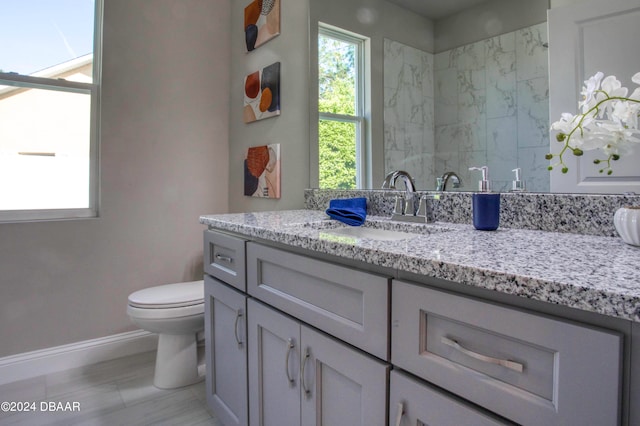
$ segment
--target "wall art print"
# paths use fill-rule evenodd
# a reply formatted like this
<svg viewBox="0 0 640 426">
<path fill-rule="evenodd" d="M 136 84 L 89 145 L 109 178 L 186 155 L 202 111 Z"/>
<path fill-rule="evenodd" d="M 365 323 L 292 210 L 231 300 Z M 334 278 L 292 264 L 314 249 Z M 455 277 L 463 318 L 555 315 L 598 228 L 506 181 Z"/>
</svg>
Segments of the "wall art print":
<svg viewBox="0 0 640 426">
<path fill-rule="evenodd" d="M 244 162 L 244 195 L 249 196 L 263 198 L 271 198 L 280 199 L 280 144 L 270 144 L 261 146 L 251 147 L 247 149 Z"/>
<path fill-rule="evenodd" d="M 280 0 L 255 0 L 244 9 L 244 26 L 246 46 L 246 51 L 249 52 L 280 34 Z"/>
<path fill-rule="evenodd" d="M 245 77 L 244 92 L 244 108 L 243 115 L 245 124 L 274 116 L 280 115 L 280 62 L 276 62 L 259 71 L 250 74 Z"/>
</svg>

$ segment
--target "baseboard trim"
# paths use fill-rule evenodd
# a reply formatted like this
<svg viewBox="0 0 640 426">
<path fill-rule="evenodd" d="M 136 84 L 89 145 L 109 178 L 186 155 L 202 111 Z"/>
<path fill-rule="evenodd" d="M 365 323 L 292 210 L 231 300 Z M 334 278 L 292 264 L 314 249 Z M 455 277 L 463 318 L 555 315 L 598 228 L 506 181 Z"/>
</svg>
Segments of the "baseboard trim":
<svg viewBox="0 0 640 426">
<path fill-rule="evenodd" d="M 157 348 L 157 335 L 143 330 L 137 330 L 85 341 L 29 352 L 9 356 L 0 359 L 0 385 L 78 367 L 154 350 Z"/>
</svg>

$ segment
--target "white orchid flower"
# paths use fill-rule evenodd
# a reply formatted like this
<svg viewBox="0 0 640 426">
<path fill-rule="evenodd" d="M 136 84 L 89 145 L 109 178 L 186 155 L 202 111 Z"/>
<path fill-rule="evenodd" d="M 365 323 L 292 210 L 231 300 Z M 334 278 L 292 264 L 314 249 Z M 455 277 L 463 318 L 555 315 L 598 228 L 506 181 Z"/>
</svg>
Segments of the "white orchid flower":
<svg viewBox="0 0 640 426">
<path fill-rule="evenodd" d="M 640 146 L 640 87 L 636 88 L 629 98 L 627 88 L 614 76 L 604 76 L 603 72 L 599 72 L 585 81 L 581 93 L 582 97 L 578 105 L 583 113 L 577 115 L 563 113 L 560 119 L 551 125 L 551 130 L 557 131 L 557 140 L 565 144 L 558 154 L 547 154 L 546 159 L 558 158 L 558 162 L 549 166 L 549 171 L 559 164 L 563 173 L 567 173 L 568 169 L 563 159 L 568 149 L 576 156 L 582 155 L 583 151 L 599 149 L 609 158 L 593 161 L 597 164 L 604 163 L 606 167 L 599 171 L 612 174 L 611 161 L 629 153 L 636 147 Z M 633 83 L 640 85 L 640 71 L 632 76 Z"/>
<path fill-rule="evenodd" d="M 623 124 L 609 121 L 607 122 L 600 122 L 597 127 L 592 133 L 594 138 L 601 139 L 604 145 L 600 147 L 606 155 L 611 155 L 615 154 L 620 155 L 625 155 L 631 152 L 634 145 L 640 144 L 640 136 L 636 130 L 627 128 Z"/>
<path fill-rule="evenodd" d="M 602 72 L 598 72 L 593 76 L 586 80 L 581 93 L 582 97 L 582 101 L 579 103 L 579 107 L 584 108 L 584 106 L 589 105 L 594 98 L 595 92 L 600 89 L 600 85 L 604 75 Z"/>
<path fill-rule="evenodd" d="M 551 130 L 556 130 L 565 134 L 569 134 L 577 125 L 580 118 L 580 116 L 576 116 L 572 114 L 568 113 L 562 113 L 560 121 L 553 122 L 551 126 Z"/>
<path fill-rule="evenodd" d="M 640 110 L 640 104 L 636 103 L 632 103 L 624 101 L 619 101 L 614 103 L 612 110 L 611 117 L 613 121 L 625 124 L 628 127 L 636 129 L 638 128 L 638 114 Z"/>
</svg>

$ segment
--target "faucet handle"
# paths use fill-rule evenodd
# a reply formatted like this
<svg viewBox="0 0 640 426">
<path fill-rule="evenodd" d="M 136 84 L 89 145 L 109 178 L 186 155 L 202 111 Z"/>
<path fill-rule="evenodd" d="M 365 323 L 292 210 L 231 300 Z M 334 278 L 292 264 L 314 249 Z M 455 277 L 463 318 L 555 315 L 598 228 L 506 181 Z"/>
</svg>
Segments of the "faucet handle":
<svg viewBox="0 0 640 426">
<path fill-rule="evenodd" d="M 405 201 L 404 214 L 407 215 L 413 216 L 416 212 L 415 205 L 415 200 L 412 196 L 408 196 Z"/>
<path fill-rule="evenodd" d="M 419 205 L 418 210 L 416 214 L 418 216 L 422 216 L 426 217 L 428 212 L 430 210 L 427 204 L 427 198 L 426 196 L 422 196 L 419 201 Z"/>
<path fill-rule="evenodd" d="M 400 196 L 396 196 L 395 199 L 394 209 L 393 214 L 402 215 L 404 214 L 405 210 L 405 202 L 404 197 Z"/>
<path fill-rule="evenodd" d="M 416 216 L 420 216 L 426 218 L 426 223 L 431 223 L 435 221 L 433 210 L 432 206 L 429 204 L 428 200 L 440 200 L 440 194 L 431 194 L 429 195 L 422 195 L 420 198 L 418 209 Z"/>
</svg>

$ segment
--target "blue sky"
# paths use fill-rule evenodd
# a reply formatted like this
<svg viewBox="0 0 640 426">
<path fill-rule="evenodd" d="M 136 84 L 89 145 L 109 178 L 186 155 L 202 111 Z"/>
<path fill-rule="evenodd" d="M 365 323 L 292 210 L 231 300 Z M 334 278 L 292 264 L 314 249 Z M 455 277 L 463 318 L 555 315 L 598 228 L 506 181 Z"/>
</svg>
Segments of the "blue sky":
<svg viewBox="0 0 640 426">
<path fill-rule="evenodd" d="M 92 52 L 93 48 L 93 28 L 94 0 L 0 0 L 0 69 L 5 72 L 17 72 L 23 74 L 29 74 Z"/>
</svg>

